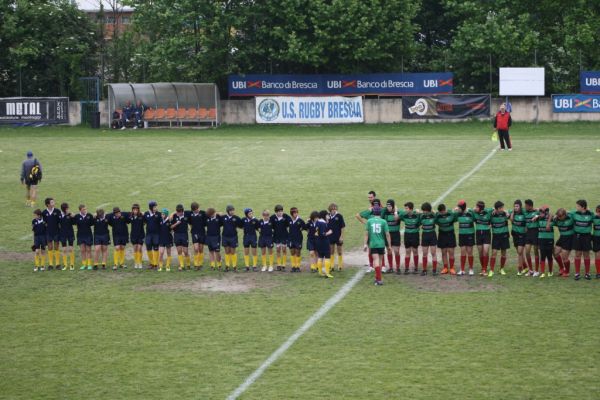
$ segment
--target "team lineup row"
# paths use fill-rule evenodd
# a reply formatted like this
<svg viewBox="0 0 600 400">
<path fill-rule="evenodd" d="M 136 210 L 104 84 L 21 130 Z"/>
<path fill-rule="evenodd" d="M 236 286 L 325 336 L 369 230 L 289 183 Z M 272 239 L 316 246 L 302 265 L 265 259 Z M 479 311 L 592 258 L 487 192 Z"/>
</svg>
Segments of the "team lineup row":
<svg viewBox="0 0 600 400">
<path fill-rule="evenodd" d="M 391 272 L 395 261 L 396 273 L 401 274 L 400 249 L 401 242 L 400 233 L 404 231 L 404 246 L 406 250 L 404 262 L 404 274 L 410 273 L 411 255 L 413 263 L 413 273 L 419 273 L 418 246 L 422 250 L 421 275 L 427 275 L 428 258 L 431 257 L 433 275 L 437 274 L 437 249 L 441 250 L 443 268 L 440 274 L 464 275 L 467 261 L 469 268 L 468 275 L 474 275 L 473 247 L 477 247 L 481 269 L 480 275 L 494 276 L 497 255 L 500 251 L 500 274 L 505 275 L 506 254 L 510 244 L 510 235 L 517 250 L 517 275 L 544 278 L 553 275 L 553 259 L 560 265 L 559 276 L 568 277 L 570 272 L 570 255 L 574 250 L 575 279 L 580 280 L 582 257 L 585 268 L 585 278 L 590 280 L 590 250 L 595 252 L 596 278 L 600 278 L 600 205 L 596 207 L 595 214 L 588 210 L 586 200 L 578 200 L 572 212 L 560 207 L 554 215 L 546 205 L 534 209 L 533 200 L 527 199 L 524 203 L 516 199 L 511 210 L 506 211 L 503 202 L 496 201 L 493 208 L 486 208 L 485 202 L 479 200 L 471 210 L 462 199 L 453 210 L 448 210 L 444 204 L 438 204 L 437 211 L 433 213 L 431 203 L 423 203 L 420 210 L 416 210 L 412 202 L 404 203 L 404 210 L 398 210 L 394 201 L 389 199 L 384 207 L 371 191 L 370 196 L 371 207 L 357 214 L 357 219 L 366 224 L 365 245 L 370 251 L 369 264 L 373 267 L 373 249 L 382 256 L 382 272 Z M 457 245 L 455 229 L 458 222 L 458 245 L 460 249 L 460 271 L 455 270 L 455 249 Z M 390 268 L 386 268 L 383 248 L 387 248 L 387 258 Z M 386 224 L 370 222 L 375 216 Z M 555 242 L 554 228 L 559 230 L 559 239 Z M 533 249 L 535 264 L 531 254 Z"/>
<path fill-rule="evenodd" d="M 99 208 L 93 216 L 82 203 L 77 214 L 72 214 L 67 203 L 61 204 L 60 210 L 56 208 L 54 199 L 47 197 L 45 210 L 35 210 L 32 225 L 34 239 L 35 263 L 34 271 L 45 268 L 46 247 L 48 247 L 48 269 L 74 269 L 75 259 L 73 248 L 76 239 L 81 251 L 81 269 L 106 269 L 107 258 L 110 241 L 109 226 L 112 232 L 114 270 L 125 267 L 125 246 L 130 242 L 133 246 L 134 269 L 142 269 L 142 251 L 145 244 L 150 269 L 171 271 L 171 247 L 176 247 L 180 270 L 191 269 L 191 259 L 188 248 L 190 233 L 194 252 L 193 266 L 199 270 L 204 264 L 204 248 L 208 248 L 210 268 L 222 269 L 221 246 L 225 250 L 224 261 L 225 271 L 237 270 L 238 229 L 243 230 L 244 264 L 247 271 L 258 269 L 258 247 L 261 251 L 262 271 L 273 272 L 275 257 L 277 270 L 285 270 L 287 263 L 287 253 L 289 248 L 291 257 L 291 272 L 300 272 L 304 232 L 308 232 L 306 248 L 310 251 L 310 270 L 330 278 L 334 260 L 330 255 L 337 250 L 339 270 L 343 265 L 343 234 L 345 227 L 343 216 L 337 212 L 337 205 L 333 203 L 325 210 L 311 212 L 308 222 L 299 217 L 298 208 L 292 207 L 289 215 L 284 213 L 283 206 L 276 205 L 272 216 L 269 210 L 263 210 L 260 219 L 254 217 L 253 209 L 244 208 L 244 217 L 236 216 L 234 206 L 228 205 L 225 213 L 219 213 L 213 207 L 203 211 L 195 201 L 187 211 L 180 203 L 172 214 L 164 207 L 159 213 L 156 201 L 149 202 L 148 210 L 142 213 L 138 204 L 133 204 L 131 212 L 123 212 L 116 206 L 109 215 Z M 59 242 L 63 250 L 63 262 L 61 267 Z"/>
</svg>

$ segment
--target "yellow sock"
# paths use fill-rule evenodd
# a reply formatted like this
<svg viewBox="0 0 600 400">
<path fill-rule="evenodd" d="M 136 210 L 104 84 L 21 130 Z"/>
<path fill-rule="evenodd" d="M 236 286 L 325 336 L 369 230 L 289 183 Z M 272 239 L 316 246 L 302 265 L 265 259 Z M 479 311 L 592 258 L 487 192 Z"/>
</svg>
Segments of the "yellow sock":
<svg viewBox="0 0 600 400">
<path fill-rule="evenodd" d="M 52 254 L 53 256 L 52 252 L 54 251 L 50 250 L 47 250 L 48 264 L 50 266 L 51 266 L 53 265 Z"/>
<path fill-rule="evenodd" d="M 225 265 L 227 267 L 229 267 L 230 262 L 229 261 L 230 257 L 229 254 L 226 253 L 224 257 Z"/>
<path fill-rule="evenodd" d="M 246 268 L 249 268 L 250 264 L 250 257 L 249 255 L 245 255 L 243 256 L 244 260 L 244 263 Z"/>
<path fill-rule="evenodd" d="M 267 266 L 267 256 L 265 255 L 261 255 L 262 266 L 265 267 Z"/>
<path fill-rule="evenodd" d="M 274 256 L 275 258 L 274 254 L 271 254 L 269 257 L 269 266 L 272 267 L 273 267 L 274 263 Z"/>
<path fill-rule="evenodd" d="M 284 268 L 286 265 L 287 259 L 287 255 L 282 255 L 282 264 L 281 264 Z"/>
<path fill-rule="evenodd" d="M 253 267 L 256 267 L 258 262 L 258 257 L 259 256 L 255 255 L 253 257 Z"/>
<path fill-rule="evenodd" d="M 325 271 L 327 275 L 329 275 L 331 270 L 331 263 L 330 259 L 325 259 Z"/>
<path fill-rule="evenodd" d="M 199 266 L 202 266 L 203 264 L 204 256 L 203 252 L 200 252 L 198 255 L 198 260 Z"/>
<path fill-rule="evenodd" d="M 328 259 L 331 267 L 332 266 L 334 265 L 334 257 L 333 255 Z"/>
<path fill-rule="evenodd" d="M 163 266 L 163 259 L 161 258 L 159 258 L 158 263 L 159 268 L 162 268 Z"/>
<path fill-rule="evenodd" d="M 222 260 L 218 260 L 220 261 L 217 261 L 217 267 L 220 268 L 222 267 Z"/>
<path fill-rule="evenodd" d="M 75 254 L 76 253 L 72 252 L 70 254 L 70 266 L 73 267 L 74 267 L 75 263 Z"/>
<path fill-rule="evenodd" d="M 38 255 L 34 255 L 34 263 L 35 267 L 39 267 L 40 263 L 40 260 Z"/>
<path fill-rule="evenodd" d="M 169 268 L 170 268 L 171 265 L 171 261 L 172 257 L 171 256 L 167 256 L 166 261 L 166 267 Z"/>
<path fill-rule="evenodd" d="M 92 258 L 88 258 L 87 260 L 87 264 L 90 268 L 92 265 Z"/>
<path fill-rule="evenodd" d="M 343 266 L 343 255 L 338 255 L 338 268 L 342 268 Z"/>
<path fill-rule="evenodd" d="M 183 255 L 178 255 L 179 266 L 180 268 L 184 268 L 185 264 L 184 266 L 184 259 Z"/>
<path fill-rule="evenodd" d="M 62 256 L 63 261 L 63 265 L 66 267 L 68 264 L 68 255 L 65 253 L 63 253 Z"/>
<path fill-rule="evenodd" d="M 188 255 L 186 256 L 184 256 L 184 262 L 187 267 L 190 267 L 191 265 L 190 256 Z"/>
<path fill-rule="evenodd" d="M 118 258 L 119 265 L 124 265 L 125 263 L 125 249 L 120 249 L 118 253 L 119 259 Z"/>
<path fill-rule="evenodd" d="M 317 268 L 317 266 L 313 263 L 311 263 L 310 266 L 311 271 L 314 270 L 318 269 Z"/>
<path fill-rule="evenodd" d="M 114 266 L 118 266 L 119 264 L 119 250 L 115 249 L 113 255 Z"/>
<path fill-rule="evenodd" d="M 231 255 L 231 263 L 233 268 L 237 268 L 238 264 L 237 266 L 237 254 L 235 253 Z"/>
<path fill-rule="evenodd" d="M 215 268 L 215 261 L 210 261 L 210 266 L 211 268 Z"/>
<path fill-rule="evenodd" d="M 154 264 L 156 265 L 159 261 L 160 254 L 159 251 L 155 251 L 157 250 L 153 251 L 154 255 L 154 262 L 155 260 Z"/>
<path fill-rule="evenodd" d="M 277 256 L 276 259 L 278 267 L 279 266 L 281 265 L 281 256 Z"/>
<path fill-rule="evenodd" d="M 319 275 L 323 275 L 322 266 L 323 266 L 322 259 L 318 259 L 317 262 L 317 269 L 319 273 Z"/>
</svg>

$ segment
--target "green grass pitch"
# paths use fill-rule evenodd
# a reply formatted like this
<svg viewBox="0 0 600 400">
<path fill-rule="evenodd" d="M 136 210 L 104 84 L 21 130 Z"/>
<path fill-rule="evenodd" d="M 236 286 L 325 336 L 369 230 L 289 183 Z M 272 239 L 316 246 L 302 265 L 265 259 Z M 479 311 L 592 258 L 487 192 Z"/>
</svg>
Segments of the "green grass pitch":
<svg viewBox="0 0 600 400">
<path fill-rule="evenodd" d="M 0 217 L 3 222 L 0 232 L 0 399 L 224 399 L 357 272 L 353 267 L 335 273 L 334 280 L 323 280 L 311 274 L 193 272 L 55 272 L 33 273 L 30 230 L 31 209 L 24 206 L 24 190 L 18 183 L 20 164 L 27 150 L 33 150 L 45 168 L 39 198 L 48 196 L 77 205 L 129 208 L 134 201 L 144 204 L 153 199 L 172 210 L 180 202 L 188 206 L 193 201 L 222 210 L 229 204 L 258 211 L 280 204 L 299 207 L 302 217 L 335 201 L 347 221 L 346 244 L 353 265 L 367 260 L 358 254 L 363 231 L 353 214 L 365 208 L 367 191 L 376 190 L 380 199 L 394 198 L 396 203 L 434 201 L 494 149 L 489 123 L 302 127 L 274 126 L 232 126 L 209 130 L 162 130 L 112 131 L 77 128 L 0 128 Z M 507 277 L 483 278 L 384 276 L 385 287 L 373 287 L 371 275 L 366 275 L 348 295 L 306 333 L 241 396 L 245 399 L 355 399 L 378 398 L 436 399 L 597 399 L 600 392 L 600 282 L 515 277 L 515 251 L 511 248 Z M 600 203 L 600 129 L 598 123 L 515 125 L 512 132 L 515 151 L 497 153 L 442 201 L 450 206 L 463 197 L 470 205 L 480 198 L 490 204 L 499 199 L 510 205 L 517 198 L 573 209 L 578 198 L 586 198 L 592 208 Z"/>
</svg>

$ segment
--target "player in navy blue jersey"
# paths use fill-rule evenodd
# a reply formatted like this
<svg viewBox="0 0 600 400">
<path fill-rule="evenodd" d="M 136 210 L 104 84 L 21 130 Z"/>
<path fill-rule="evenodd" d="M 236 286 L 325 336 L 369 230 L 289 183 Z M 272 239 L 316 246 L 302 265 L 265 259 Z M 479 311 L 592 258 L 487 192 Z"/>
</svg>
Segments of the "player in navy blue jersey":
<svg viewBox="0 0 600 400">
<path fill-rule="evenodd" d="M 319 211 L 312 211 L 308 221 L 305 225 L 305 229 L 307 232 L 307 250 L 309 251 L 310 265 L 310 272 L 317 272 L 317 264 L 316 241 L 316 223 L 318 219 L 319 215 Z"/>
<path fill-rule="evenodd" d="M 341 271 L 343 267 L 343 234 L 345 227 L 345 222 L 343 216 L 339 213 L 337 204 L 331 203 L 328 208 L 329 212 L 329 226 L 333 233 L 329 236 L 331 257 L 330 258 L 331 270 L 334 270 L 334 261 L 336 250 L 338 255 L 338 271 Z"/>
<path fill-rule="evenodd" d="M 328 224 L 329 213 L 325 210 L 319 211 L 319 218 L 315 224 L 316 230 L 315 234 L 316 238 L 316 246 L 318 258 L 317 267 L 320 275 L 322 275 L 328 278 L 334 278 L 330 273 L 331 266 L 330 261 L 330 243 L 328 237 L 333 233 Z"/>
<path fill-rule="evenodd" d="M 33 212 L 32 229 L 34 243 L 32 247 L 35 253 L 34 256 L 34 272 L 45 270 L 45 256 L 47 241 L 47 227 L 42 214 L 41 210 L 37 209 Z"/>
<path fill-rule="evenodd" d="M 194 266 L 197 271 L 203 267 L 204 251 L 204 246 L 206 239 L 206 213 L 202 210 L 197 202 L 191 202 L 191 210 L 185 213 L 188 218 L 189 224 L 191 228 L 191 235 L 194 253 Z"/>
<path fill-rule="evenodd" d="M 229 268 L 232 267 L 234 271 L 237 271 L 237 255 L 236 251 L 238 246 L 238 242 L 237 229 L 243 227 L 242 220 L 235 213 L 235 208 L 231 205 L 227 205 L 226 210 L 226 215 L 220 216 L 222 223 L 222 244 L 225 250 L 225 271 L 229 271 Z"/>
<path fill-rule="evenodd" d="M 284 213 L 282 205 L 275 205 L 275 214 L 270 217 L 273 225 L 273 229 L 274 233 L 273 238 L 276 249 L 277 265 L 277 270 L 280 271 L 285 270 L 287 259 L 287 244 L 289 236 L 288 228 L 291 219 L 290 216 Z"/>
<path fill-rule="evenodd" d="M 220 253 L 221 241 L 221 231 L 222 221 L 216 214 L 216 210 L 213 208 L 208 208 L 206 211 L 206 245 L 209 251 L 210 266 L 213 270 L 216 268 L 221 269 L 221 257 Z"/>
<path fill-rule="evenodd" d="M 42 212 L 42 217 L 46 224 L 46 230 L 48 250 L 47 252 L 48 256 L 48 270 L 52 270 L 55 265 L 57 269 L 60 269 L 59 231 L 59 224 L 61 213 L 59 209 L 55 208 L 55 202 L 53 198 L 46 198 L 45 201 L 46 208 Z"/>
<path fill-rule="evenodd" d="M 159 231 L 158 264 L 158 272 L 162 271 L 163 267 L 163 257 L 166 252 L 166 262 L 165 266 L 167 272 L 170 271 L 171 263 L 171 249 L 173 245 L 172 224 L 168 209 L 163 208 L 160 215 Z"/>
<path fill-rule="evenodd" d="M 127 214 L 128 222 L 130 225 L 130 240 L 133 246 L 134 266 L 135 269 L 142 269 L 143 247 L 145 237 L 144 222 L 144 218 L 141 213 L 139 204 L 135 203 L 132 206 L 131 212 Z"/>
<path fill-rule="evenodd" d="M 112 236 L 114 248 L 113 257 L 113 270 L 117 270 L 117 268 L 126 268 L 125 263 L 125 247 L 129 241 L 128 220 L 127 216 L 122 213 L 119 207 L 113 207 L 113 212 L 106 216 L 109 225 L 112 229 Z"/>
<path fill-rule="evenodd" d="M 92 256 L 91 247 L 93 243 L 93 238 L 92 227 L 94 224 L 94 217 L 87 212 L 87 208 L 84 204 L 80 204 L 78 208 L 80 212 L 74 216 L 74 224 L 77 228 L 77 232 L 76 236 L 77 240 L 77 244 L 80 248 L 80 254 L 82 265 L 80 270 L 85 270 L 83 269 L 92 270 Z"/>
<path fill-rule="evenodd" d="M 108 254 L 108 245 L 110 244 L 109 227 L 104 210 L 100 208 L 96 210 L 96 214 L 94 220 L 94 245 L 95 249 L 93 263 L 94 261 L 94 270 L 99 269 L 98 264 L 100 261 L 102 270 L 106 269 L 107 258 Z"/>
<path fill-rule="evenodd" d="M 150 270 L 158 267 L 159 249 L 159 237 L 161 217 L 160 213 L 158 211 L 158 205 L 156 201 L 149 201 L 149 210 L 144 213 L 143 217 L 146 228 L 145 242 L 150 266 Z"/>
<path fill-rule="evenodd" d="M 257 269 L 257 263 L 258 259 L 257 254 L 257 230 L 259 227 L 259 221 L 254 216 L 252 208 L 245 208 L 244 213 L 245 217 L 242 219 L 243 231 L 244 260 L 246 271 L 250 271 L 250 255 L 252 255 L 252 267 L 255 272 Z"/>
<path fill-rule="evenodd" d="M 171 215 L 172 224 L 172 228 L 174 232 L 174 242 L 177 250 L 179 266 L 179 271 L 185 270 L 186 266 L 188 270 L 191 269 L 190 257 L 188 252 L 189 242 L 188 230 L 189 220 L 189 216 L 185 214 L 183 205 L 179 204 L 176 207 L 176 212 Z"/>
<path fill-rule="evenodd" d="M 292 207 L 290 210 L 291 219 L 289 223 L 289 234 L 288 247 L 290 248 L 291 258 L 291 272 L 301 272 L 301 253 L 303 242 L 303 231 L 305 228 L 305 222 L 299 216 L 298 208 Z"/>
<path fill-rule="evenodd" d="M 267 209 L 262 212 L 262 219 L 258 222 L 258 227 L 260 235 L 259 237 L 258 246 L 261 250 L 262 272 L 267 271 L 267 252 L 269 257 L 269 262 L 268 271 L 271 272 L 273 271 L 274 256 L 273 251 L 273 224 L 270 218 L 270 213 Z"/>
<path fill-rule="evenodd" d="M 62 247 L 63 267 L 66 270 L 68 264 L 70 270 L 74 270 L 75 260 L 75 256 L 73 248 L 74 240 L 74 231 L 73 226 L 74 222 L 72 214 L 71 214 L 67 203 L 61 203 L 61 216 L 59 222 L 60 227 L 59 230 L 59 238 Z"/>
</svg>

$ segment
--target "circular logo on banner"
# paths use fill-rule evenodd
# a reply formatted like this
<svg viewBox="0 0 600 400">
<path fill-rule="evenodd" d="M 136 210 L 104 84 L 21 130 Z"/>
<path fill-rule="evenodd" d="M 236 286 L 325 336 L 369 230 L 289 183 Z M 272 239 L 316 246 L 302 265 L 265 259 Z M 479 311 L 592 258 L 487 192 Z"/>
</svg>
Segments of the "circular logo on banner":
<svg viewBox="0 0 600 400">
<path fill-rule="evenodd" d="M 428 110 L 428 104 L 426 100 L 422 98 L 420 98 L 415 102 L 414 106 L 410 107 L 409 110 L 410 114 L 415 113 L 420 116 L 425 116 Z"/>
<path fill-rule="evenodd" d="M 268 122 L 275 120 L 279 115 L 280 110 L 279 105 L 275 100 L 271 99 L 265 99 L 259 104 L 258 108 L 258 112 L 261 119 Z"/>
</svg>

